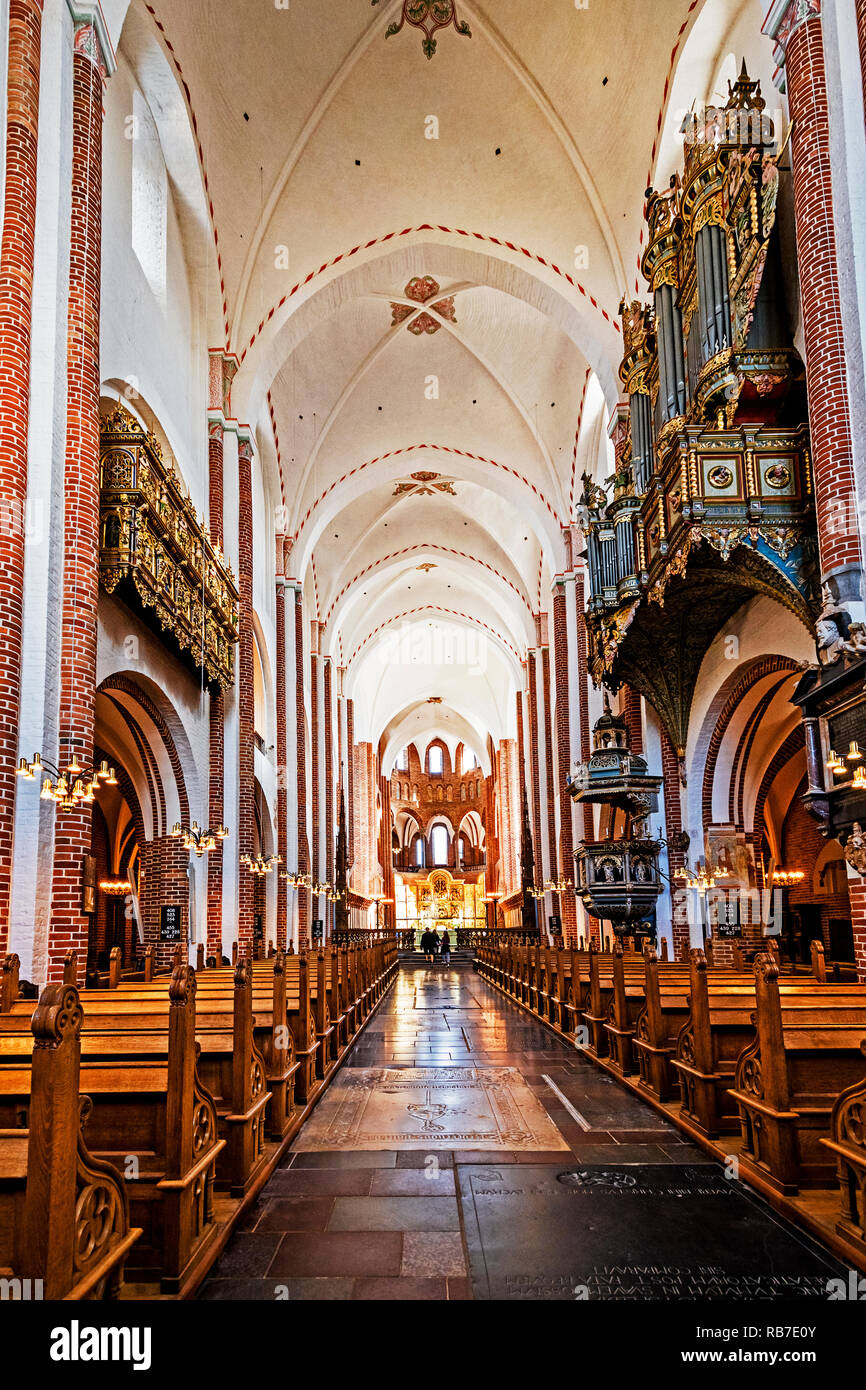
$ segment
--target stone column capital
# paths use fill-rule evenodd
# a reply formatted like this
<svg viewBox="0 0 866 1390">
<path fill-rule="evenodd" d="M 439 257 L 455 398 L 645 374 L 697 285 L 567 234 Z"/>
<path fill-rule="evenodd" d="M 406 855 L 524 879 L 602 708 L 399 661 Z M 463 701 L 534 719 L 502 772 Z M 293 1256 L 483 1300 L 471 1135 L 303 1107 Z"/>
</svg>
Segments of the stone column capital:
<svg viewBox="0 0 866 1390">
<path fill-rule="evenodd" d="M 101 5 L 99 0 L 67 0 L 67 4 L 73 19 L 75 28 L 75 51 L 81 54 L 100 69 L 104 80 L 111 76 L 117 67 L 117 61 Z"/>
<path fill-rule="evenodd" d="M 820 19 L 822 4 L 822 0 L 764 0 L 768 8 L 762 31 L 775 44 L 774 57 L 780 70 L 785 67 L 788 45 L 793 35 L 802 25 L 815 18 Z"/>
</svg>

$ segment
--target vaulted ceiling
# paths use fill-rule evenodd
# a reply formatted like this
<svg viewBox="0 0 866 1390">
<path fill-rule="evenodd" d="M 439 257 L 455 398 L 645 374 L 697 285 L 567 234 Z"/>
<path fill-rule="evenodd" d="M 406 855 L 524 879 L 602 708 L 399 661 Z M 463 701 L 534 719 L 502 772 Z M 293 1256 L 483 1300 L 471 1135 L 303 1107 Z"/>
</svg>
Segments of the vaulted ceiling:
<svg viewBox="0 0 866 1390">
<path fill-rule="evenodd" d="M 212 247 L 211 329 L 242 361 L 233 389 L 233 411 L 256 426 L 292 543 L 290 565 L 356 700 L 357 737 L 384 738 L 390 755 L 420 729 L 469 740 L 483 757 L 486 737 L 511 734 L 520 664 L 564 558 L 562 530 L 574 517 L 582 471 L 607 472 L 606 419 L 618 396 L 618 302 L 637 289 L 644 188 L 677 160 L 675 103 L 708 98 L 729 49 L 748 40 L 751 64 L 768 80 L 771 47 L 760 39 L 760 0 L 619 0 L 616 6 L 560 0 L 455 0 L 472 37 L 442 28 L 433 58 L 425 57 L 418 27 L 384 37 L 403 12 L 402 0 L 293 0 L 288 4 L 233 5 L 226 0 L 134 0 L 120 49 L 159 105 L 156 49 L 182 85 L 204 182 Z M 174 182 L 181 197 L 185 174 L 178 155 Z M 161 138 L 170 144 L 170 119 L 162 112 Z"/>
</svg>

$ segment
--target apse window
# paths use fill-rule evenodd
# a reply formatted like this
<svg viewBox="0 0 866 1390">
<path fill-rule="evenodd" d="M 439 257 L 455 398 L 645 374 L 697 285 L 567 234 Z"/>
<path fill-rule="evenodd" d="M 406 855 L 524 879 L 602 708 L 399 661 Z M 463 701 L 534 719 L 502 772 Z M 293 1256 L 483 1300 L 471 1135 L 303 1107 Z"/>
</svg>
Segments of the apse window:
<svg viewBox="0 0 866 1390">
<path fill-rule="evenodd" d="M 441 746 L 435 745 L 428 750 L 428 772 L 430 776 L 443 776 L 444 766 L 443 751 Z"/>
<path fill-rule="evenodd" d="M 132 247 L 154 296 L 162 308 L 166 302 L 167 248 L 167 176 L 157 129 L 149 108 L 141 94 L 136 90 L 133 101 L 132 144 Z"/>
<path fill-rule="evenodd" d="M 436 825 L 433 829 L 431 837 L 431 845 L 434 865 L 438 866 L 447 864 L 448 858 L 448 833 L 445 825 Z"/>
</svg>

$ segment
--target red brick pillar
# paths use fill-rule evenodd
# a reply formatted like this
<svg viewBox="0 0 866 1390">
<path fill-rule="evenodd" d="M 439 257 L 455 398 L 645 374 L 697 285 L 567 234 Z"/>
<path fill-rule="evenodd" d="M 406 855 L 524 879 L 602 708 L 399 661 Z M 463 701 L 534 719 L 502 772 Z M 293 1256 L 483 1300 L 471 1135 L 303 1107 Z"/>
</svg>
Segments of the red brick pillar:
<svg viewBox="0 0 866 1390">
<path fill-rule="evenodd" d="M 859 878 L 848 881 L 849 898 L 854 938 L 854 957 L 857 967 L 858 979 L 860 983 L 866 983 L 866 879 Z"/>
<path fill-rule="evenodd" d="M 856 11 L 861 69 L 863 78 L 864 96 L 866 96 L 866 0 L 857 0 Z"/>
<path fill-rule="evenodd" d="M 670 842 L 682 833 L 682 813 L 679 757 L 667 733 L 662 726 L 661 731 L 661 742 L 664 804 L 665 812 L 666 838 Z M 690 936 L 687 915 L 678 905 L 677 896 L 682 887 L 681 881 L 674 878 L 675 871 L 685 865 L 685 853 L 669 845 L 668 854 L 672 907 L 673 955 L 676 960 L 687 961 L 690 947 Z"/>
<path fill-rule="evenodd" d="M 550 879 L 557 878 L 559 869 L 559 849 L 556 825 L 556 801 L 554 785 L 554 773 L 550 653 L 549 647 L 544 647 L 541 652 L 542 680 L 542 693 L 545 731 L 544 745 L 547 797 L 547 829 L 549 846 Z M 539 882 L 543 884 L 546 880 L 542 864 L 539 874 Z M 554 898 L 553 903 L 555 907 L 558 899 Z"/>
<path fill-rule="evenodd" d="M 354 703 L 353 699 L 346 699 L 346 759 L 347 805 L 348 862 L 350 870 L 354 863 L 355 855 L 355 827 L 356 823 L 355 806 L 354 743 Z"/>
<path fill-rule="evenodd" d="M 21 659 L 24 559 L 24 513 L 26 504 L 30 371 L 30 349 L 36 196 L 42 0 L 11 0 L 9 13 L 7 122 L 5 161 L 5 210 L 0 247 L 0 506 L 0 670 L 0 957 L 5 953 L 7 939 L 12 861 Z"/>
<path fill-rule="evenodd" d="M 277 789 L 277 852 L 282 862 L 278 867 L 276 943 L 278 949 L 285 949 L 287 942 L 288 898 L 287 884 L 282 875 L 295 866 L 288 866 L 288 794 L 286 777 L 287 757 L 287 684 L 286 661 L 286 584 L 282 572 L 282 546 L 278 537 L 278 572 L 276 582 L 276 745 L 278 776 Z"/>
<path fill-rule="evenodd" d="M 299 587 L 295 592 L 295 690 L 296 712 L 298 852 L 298 870 L 302 875 L 310 872 L 309 840 L 307 830 L 307 748 L 304 689 L 304 655 L 303 600 L 302 592 Z M 298 914 L 299 952 L 309 948 L 310 893 L 308 888 L 298 888 Z"/>
<path fill-rule="evenodd" d="M 92 766 L 95 713 L 99 542 L 99 409 L 100 387 L 99 345 L 100 311 L 103 85 L 105 73 L 96 29 L 87 22 L 76 27 L 73 66 L 72 121 L 72 178 L 67 358 L 68 362 L 64 516 L 64 564 L 62 602 L 62 640 L 59 716 L 59 761 L 64 768 L 75 755 L 85 769 Z M 48 969 L 48 982 L 62 979 L 64 953 L 72 946 L 86 959 L 89 918 L 82 913 L 82 864 L 91 842 L 91 813 L 57 811 Z"/>
<path fill-rule="evenodd" d="M 255 750 L 253 587 L 253 536 L 252 445 L 250 439 L 240 438 L 238 444 L 238 574 L 239 610 L 238 683 L 238 788 L 239 794 L 237 855 L 255 855 Z M 238 926 L 237 937 L 240 955 L 252 953 L 254 936 L 254 877 L 245 865 L 240 865 L 238 888 Z"/>
<path fill-rule="evenodd" d="M 643 735 L 641 701 L 640 695 L 629 686 L 624 686 L 623 691 L 622 711 L 627 723 L 629 742 L 631 752 L 643 756 Z"/>
<path fill-rule="evenodd" d="M 821 0 L 793 0 L 781 13 L 774 11 L 766 31 L 776 42 L 776 60 L 783 68 L 793 123 L 792 150 L 794 201 L 806 358 L 809 415 L 822 578 L 835 578 L 840 600 L 860 601 L 860 550 L 850 416 L 847 401 L 848 387 L 834 224 L 828 100 L 821 17 Z"/>
<path fill-rule="evenodd" d="M 583 574 L 577 577 L 575 586 L 576 598 L 578 645 L 577 657 L 579 690 L 578 694 L 580 717 L 580 761 L 587 764 L 591 755 L 591 736 L 589 716 L 589 686 L 588 645 L 585 618 L 585 590 Z M 594 824 L 592 806 L 584 803 L 583 810 L 583 834 L 585 840 L 592 841 L 594 837 Z"/>
<path fill-rule="evenodd" d="M 211 693 L 209 713 L 209 825 L 215 828 L 225 824 L 224 783 L 225 708 L 223 692 Z M 224 437 L 222 420 L 211 420 L 208 427 L 209 439 L 209 527 L 212 539 L 221 549 L 224 544 L 223 487 L 223 463 Z M 207 933 L 206 956 L 215 956 L 218 964 L 222 954 L 223 842 L 219 841 L 216 849 L 209 854 L 207 873 Z"/>
<path fill-rule="evenodd" d="M 320 749 L 321 727 L 319 691 L 319 657 L 318 652 L 319 624 L 315 621 L 312 626 L 314 645 L 310 658 L 310 684 L 311 814 L 312 875 L 314 883 L 322 879 L 320 822 Z M 319 919 L 322 914 L 322 898 L 314 892 L 311 902 L 311 921 Z"/>
<path fill-rule="evenodd" d="M 330 658 L 326 657 L 323 660 L 323 735 L 325 743 L 324 771 L 325 783 L 324 793 L 325 811 L 325 839 L 324 850 L 325 878 L 327 882 L 334 884 L 334 853 L 335 845 L 334 820 L 333 716 L 332 701 L 332 664 Z M 322 906 L 324 918 L 330 931 L 331 905 L 326 898 Z"/>
<path fill-rule="evenodd" d="M 570 696 L 569 687 L 567 602 L 564 584 L 557 584 L 553 598 L 554 649 L 556 676 L 556 725 L 557 771 L 561 811 L 560 842 L 560 871 L 566 879 L 574 880 L 575 872 L 571 801 L 565 782 L 571 771 Z M 563 928 L 566 940 L 576 939 L 577 923 L 575 899 L 570 890 L 562 898 Z"/>
<path fill-rule="evenodd" d="M 529 735 L 529 761 L 527 790 L 534 843 L 535 874 L 536 886 L 543 877 L 543 856 L 541 830 L 541 814 L 539 792 L 539 774 L 541 750 L 538 723 L 536 651 L 530 651 L 528 658 L 528 686 L 527 690 Z"/>
</svg>

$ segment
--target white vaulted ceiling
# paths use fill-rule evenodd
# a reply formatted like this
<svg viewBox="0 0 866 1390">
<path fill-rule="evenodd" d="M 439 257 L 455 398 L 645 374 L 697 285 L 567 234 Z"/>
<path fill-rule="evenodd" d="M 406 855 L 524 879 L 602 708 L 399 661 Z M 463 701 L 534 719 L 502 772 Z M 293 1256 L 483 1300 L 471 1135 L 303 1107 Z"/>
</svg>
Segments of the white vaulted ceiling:
<svg viewBox="0 0 866 1390">
<path fill-rule="evenodd" d="M 185 86 L 215 232 L 213 284 L 225 341 L 242 361 L 233 389 L 233 411 L 258 429 L 264 459 L 281 473 L 270 492 L 287 500 L 282 520 L 292 544 L 289 572 L 303 583 L 309 612 L 325 624 L 324 649 L 347 667 L 346 690 L 356 698 L 356 737 L 382 738 L 391 758 L 402 740 L 440 736 L 468 742 L 486 759 L 486 738 L 510 736 L 522 657 L 536 639 L 534 614 L 548 606 L 551 582 L 565 562 L 562 529 L 573 519 L 583 470 L 602 476 L 608 470 L 607 416 L 618 397 L 618 302 L 636 291 L 644 191 L 661 147 L 669 158 L 675 61 L 697 23 L 705 24 L 717 59 L 703 63 L 702 80 L 713 81 L 733 33 L 760 28 L 760 0 L 625 0 L 579 8 L 570 0 L 455 0 L 473 36 L 441 29 L 434 58 L 426 59 L 415 27 L 385 40 L 386 26 L 400 16 L 401 0 L 293 0 L 287 9 L 217 0 L 135 0 L 128 32 L 140 55 L 145 22 Z M 412 315 L 426 310 L 435 332 L 411 333 L 408 319 L 392 324 L 392 304 Z M 428 276 L 439 286 L 425 306 L 407 296 L 407 284 Z M 432 633 L 453 652 L 449 662 L 423 660 Z"/>
</svg>

